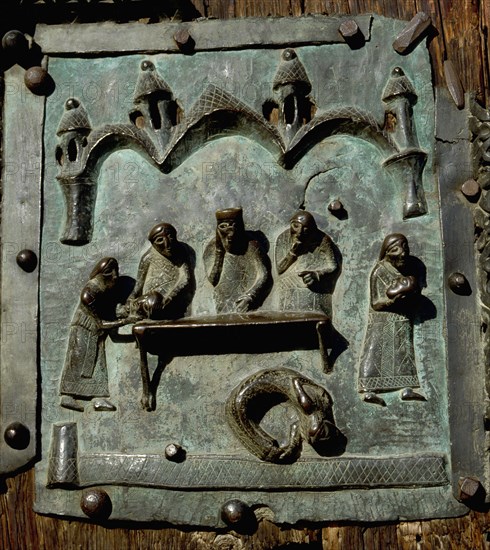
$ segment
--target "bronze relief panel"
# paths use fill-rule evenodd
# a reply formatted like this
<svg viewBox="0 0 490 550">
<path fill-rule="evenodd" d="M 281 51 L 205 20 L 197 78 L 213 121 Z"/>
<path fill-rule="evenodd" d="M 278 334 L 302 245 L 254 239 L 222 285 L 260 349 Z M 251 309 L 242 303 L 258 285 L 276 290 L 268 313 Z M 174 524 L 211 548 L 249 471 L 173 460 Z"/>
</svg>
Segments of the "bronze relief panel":
<svg viewBox="0 0 490 550">
<path fill-rule="evenodd" d="M 217 21 L 148 26 L 143 34 L 137 25 L 76 28 L 64 43 L 56 39 L 63 26 L 39 26 L 36 35 L 53 88 L 40 96 L 22 88 L 28 105 L 43 118 L 43 134 L 31 137 L 45 151 L 31 233 L 38 240 L 19 254 L 18 265 L 39 284 L 39 335 L 34 331 L 42 377 L 40 461 L 36 468 L 37 511 L 70 516 L 212 526 L 237 525 L 266 505 L 278 523 L 335 520 L 374 521 L 452 516 L 465 513 L 462 495 L 473 478 L 481 495 L 486 483 L 483 393 L 472 400 L 465 441 L 482 451 L 478 461 L 453 441 L 461 431 L 455 410 L 468 400 L 456 385 L 465 357 L 458 347 L 457 311 L 480 314 L 475 278 L 485 272 L 484 260 L 469 270 L 447 251 L 464 247 L 477 231 L 480 259 L 485 256 L 485 191 L 474 200 L 454 189 L 462 174 L 441 159 L 445 154 L 474 160 L 466 179 L 485 190 L 486 111 L 473 105 L 472 138 L 469 113 L 443 94 L 434 101 L 429 57 L 421 42 L 428 20 L 421 16 L 407 28 L 399 21 L 364 16 L 357 19 L 323 18 L 219 22 L 226 28 L 210 38 Z M 472 366 L 464 384 L 485 380 L 480 330 L 470 329 Z M 23 85 L 15 65 L 6 75 L 9 85 Z M 470 236 L 452 231 L 450 219 L 459 219 Z M 4 217 L 18 199 L 6 194 Z M 247 41 L 252 25 L 262 42 Z M 17 277 L 4 261 L 6 281 Z M 7 120 L 22 107 L 18 98 Z M 23 278 L 11 284 L 22 293 Z"/>
</svg>

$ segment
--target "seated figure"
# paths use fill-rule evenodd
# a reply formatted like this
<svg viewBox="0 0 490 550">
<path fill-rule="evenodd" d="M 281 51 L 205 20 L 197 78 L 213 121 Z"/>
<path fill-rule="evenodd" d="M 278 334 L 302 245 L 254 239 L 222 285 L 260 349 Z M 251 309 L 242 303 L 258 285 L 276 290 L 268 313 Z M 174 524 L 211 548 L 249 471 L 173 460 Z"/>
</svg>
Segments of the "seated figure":
<svg viewBox="0 0 490 550">
<path fill-rule="evenodd" d="M 177 239 L 176 229 L 169 223 L 160 223 L 153 227 L 148 236 L 151 246 L 144 254 L 140 262 L 135 286 L 125 305 L 118 308 L 118 317 L 127 317 L 134 321 L 145 318 L 156 319 L 170 319 L 184 316 L 192 297 L 193 287 L 193 274 L 188 247 Z"/>
<path fill-rule="evenodd" d="M 331 296 L 339 268 L 333 243 L 330 237 L 318 228 L 312 213 L 299 209 L 291 218 L 289 228 L 279 235 L 276 242 L 275 253 L 275 262 L 278 275 L 277 286 L 277 293 L 279 301 L 279 309 L 283 311 L 321 311 L 331 316 Z"/>
<path fill-rule="evenodd" d="M 251 238 L 245 230 L 241 208 L 231 208 L 216 211 L 217 227 L 216 236 L 207 246 L 204 252 L 204 262 L 208 279 L 214 288 L 214 298 L 217 313 L 246 312 L 257 308 L 266 293 L 270 277 L 270 271 L 269 262 L 258 241 Z"/>
</svg>

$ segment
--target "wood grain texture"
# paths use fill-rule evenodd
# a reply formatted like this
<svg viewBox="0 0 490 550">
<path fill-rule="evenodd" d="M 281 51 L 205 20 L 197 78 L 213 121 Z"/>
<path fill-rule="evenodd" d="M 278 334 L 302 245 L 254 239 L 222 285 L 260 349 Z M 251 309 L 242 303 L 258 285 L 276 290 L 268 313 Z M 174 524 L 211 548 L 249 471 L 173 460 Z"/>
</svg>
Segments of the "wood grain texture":
<svg viewBox="0 0 490 550">
<path fill-rule="evenodd" d="M 279 528 L 265 519 L 259 523 L 258 531 L 249 537 L 231 532 L 196 531 L 171 528 L 160 524 L 151 527 L 122 525 L 107 527 L 80 521 L 71 521 L 37 515 L 32 511 L 34 495 L 34 471 L 30 470 L 7 480 L 0 493 L 0 546 L 1 550 L 86 549 L 130 549 L 201 550 L 205 549 L 232 550 L 252 549 L 265 550 L 279 549 L 368 550 L 383 548 L 406 550 L 459 549 L 490 549 L 490 513 L 472 512 L 462 518 L 376 525 L 329 524 L 296 528 Z M 490 0 L 264 0 L 200 0 L 195 2 L 196 8 L 202 15 L 226 19 L 235 17 L 256 16 L 284 16 L 320 13 L 331 15 L 353 15 L 371 13 L 409 20 L 419 11 L 424 11 L 430 15 L 436 30 L 428 42 L 434 69 L 434 82 L 436 86 L 444 86 L 443 60 L 447 58 L 453 61 L 466 91 L 475 90 L 480 101 L 489 103 L 488 28 L 490 17 Z"/>
<path fill-rule="evenodd" d="M 162 524 L 155 524 L 145 529 L 138 525 L 130 527 L 120 525 L 108 527 L 81 521 L 71 521 L 37 515 L 32 510 L 33 501 L 34 471 L 30 470 L 13 478 L 8 479 L 0 497 L 0 549 L 5 550 L 42 550 L 61 549 L 65 550 L 86 549 L 103 550 L 107 549 L 128 550 L 138 549 L 167 550 L 203 550 L 207 549 L 230 550 L 265 550 L 280 549 L 299 550 L 303 548 L 323 550 L 371 550 L 385 548 L 393 550 L 428 550 L 439 549 L 462 550 L 490 549 L 490 514 L 472 512 L 466 516 L 457 519 L 394 523 L 386 525 L 369 525 L 333 524 L 322 527 L 289 529 L 276 526 L 265 519 L 260 522 L 257 532 L 249 536 L 230 532 L 194 531 L 171 528 Z"/>
</svg>

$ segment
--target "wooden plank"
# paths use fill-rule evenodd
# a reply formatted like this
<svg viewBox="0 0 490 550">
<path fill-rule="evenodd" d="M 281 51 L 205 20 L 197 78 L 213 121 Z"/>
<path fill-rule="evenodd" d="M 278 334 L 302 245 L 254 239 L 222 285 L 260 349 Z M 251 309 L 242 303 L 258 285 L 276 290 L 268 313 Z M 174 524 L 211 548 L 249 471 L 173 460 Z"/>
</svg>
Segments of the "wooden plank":
<svg viewBox="0 0 490 550">
<path fill-rule="evenodd" d="M 472 90 L 476 92 L 478 98 L 485 99 L 487 93 L 484 89 L 482 43 L 480 32 L 481 12 L 480 3 L 469 0 L 458 2 L 440 2 L 441 18 L 441 37 L 443 41 L 445 57 L 451 60 L 460 76 L 465 90 Z"/>
<path fill-rule="evenodd" d="M 283 2 L 280 0 L 267 0 L 259 2 L 252 0 L 235 0 L 234 7 L 234 14 L 243 14 L 240 16 L 253 17 L 260 17 L 301 15 L 300 0 L 292 0 L 291 4 Z"/>
<path fill-rule="evenodd" d="M 333 12 L 330 7 L 331 1 L 329 0 L 324 1 L 320 0 L 304 0 L 304 14 L 320 14 L 331 15 Z"/>
<path fill-rule="evenodd" d="M 227 19 L 235 17 L 237 15 L 235 11 L 235 0 L 207 0 L 207 16 L 219 19 Z M 241 17 L 246 15 L 242 12 Z"/>
<path fill-rule="evenodd" d="M 433 71 L 434 85 L 439 86 L 445 86 L 445 82 L 443 69 L 444 53 L 443 22 L 441 16 L 438 0 L 416 0 L 416 7 L 417 11 L 422 11 L 430 15 L 434 29 L 431 36 L 428 40 L 429 44 L 429 51 L 431 56 Z"/>
<path fill-rule="evenodd" d="M 485 104 L 488 102 L 488 95 L 490 83 L 489 73 L 490 74 L 488 69 L 490 60 L 489 59 L 489 39 L 488 37 L 490 17 L 490 0 L 484 0 L 481 4 L 480 20 L 479 24 L 480 36 L 480 41 L 481 43 L 480 48 L 481 56 L 479 61 L 481 62 L 483 69 L 482 73 L 483 73 L 482 81 L 484 93 L 481 98 Z"/>
<path fill-rule="evenodd" d="M 327 15 L 337 15 L 339 14 L 350 15 L 351 13 L 348 0 L 326 0 L 324 3 L 324 13 Z M 310 0 L 310 2 L 315 4 L 317 8 L 322 7 L 317 5 L 320 3 L 315 0 Z M 354 13 L 359 13 L 358 11 Z"/>
</svg>

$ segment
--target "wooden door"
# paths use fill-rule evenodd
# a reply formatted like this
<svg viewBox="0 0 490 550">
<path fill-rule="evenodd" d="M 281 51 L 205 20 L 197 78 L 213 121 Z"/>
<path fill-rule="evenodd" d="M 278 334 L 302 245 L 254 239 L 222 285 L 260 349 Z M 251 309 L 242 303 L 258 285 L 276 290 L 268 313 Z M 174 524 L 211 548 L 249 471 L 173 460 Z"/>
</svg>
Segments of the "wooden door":
<svg viewBox="0 0 490 550">
<path fill-rule="evenodd" d="M 399 549 L 466 548 L 471 549 L 490 548 L 490 512 L 471 511 L 468 515 L 455 519 L 392 523 L 387 525 L 369 524 L 332 524 L 285 527 L 278 527 L 263 517 L 254 535 L 243 535 L 233 532 L 195 531 L 170 527 L 164 524 L 140 525 L 111 525 L 107 527 L 80 521 L 70 521 L 38 515 L 33 511 L 34 491 L 34 473 L 32 467 L 27 467 L 23 473 L 5 479 L 0 487 L 0 547 L 6 549 L 48 549 L 61 548 L 120 549 L 133 548 L 190 549 L 297 549 L 304 548 L 343 549 L 347 550 L 384 548 Z M 484 105 L 489 103 L 488 26 L 490 19 L 490 0 L 484 0 L 195 0 L 175 3 L 182 17 L 189 18 L 201 16 L 219 18 L 286 16 L 298 16 L 319 13 L 328 15 L 372 13 L 409 21 L 419 10 L 429 14 L 437 31 L 429 40 L 434 74 L 434 86 L 445 87 L 444 60 L 448 59 L 452 61 L 466 91 L 474 91 L 479 102 Z M 162 11 L 153 3 L 148 23 L 156 19 Z M 26 4 L 20 1 L 11 2 L 19 7 Z"/>
</svg>

